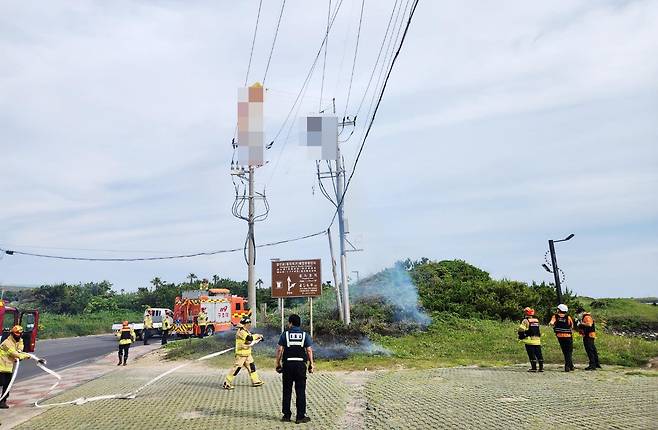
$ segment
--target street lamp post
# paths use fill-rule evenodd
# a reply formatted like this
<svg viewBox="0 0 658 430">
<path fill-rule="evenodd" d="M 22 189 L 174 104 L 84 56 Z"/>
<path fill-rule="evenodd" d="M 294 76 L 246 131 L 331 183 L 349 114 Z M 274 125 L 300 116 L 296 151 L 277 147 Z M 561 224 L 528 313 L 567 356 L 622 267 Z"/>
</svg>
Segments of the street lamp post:
<svg viewBox="0 0 658 430">
<path fill-rule="evenodd" d="M 548 271 L 553 273 L 555 282 L 557 297 L 558 304 L 562 303 L 562 295 L 560 279 L 554 243 L 567 241 L 574 237 L 574 234 L 571 234 L 564 239 L 560 240 L 548 240 L 551 259 L 552 270 L 549 269 L 544 263 L 543 268 Z"/>
</svg>

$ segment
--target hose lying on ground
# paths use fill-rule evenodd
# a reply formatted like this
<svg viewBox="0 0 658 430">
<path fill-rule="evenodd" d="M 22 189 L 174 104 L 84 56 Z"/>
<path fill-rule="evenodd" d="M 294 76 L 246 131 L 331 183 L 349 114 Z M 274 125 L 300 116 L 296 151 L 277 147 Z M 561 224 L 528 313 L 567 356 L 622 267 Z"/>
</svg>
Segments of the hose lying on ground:
<svg viewBox="0 0 658 430">
<path fill-rule="evenodd" d="M 81 405 L 94 401 L 112 399 L 127 399 L 125 400 L 135 399 L 138 393 L 145 388 L 168 375 L 178 370 L 191 364 L 213 358 L 233 350 L 233 347 L 207 355 L 172 368 L 155 377 L 142 386 L 131 392 L 126 394 L 118 394 L 104 395 L 92 397 L 81 397 L 67 402 L 53 403 L 42 405 L 38 403 L 43 400 L 45 396 L 35 401 L 34 406 L 38 408 L 42 408 L 69 405 Z M 61 381 L 62 377 L 44 365 L 38 362 L 37 366 L 59 380 L 47 391 L 46 395 L 56 388 Z M 260 340 L 258 339 L 251 343 L 251 347 L 258 343 Z M 15 371 L 12 381 L 15 376 Z"/>
</svg>

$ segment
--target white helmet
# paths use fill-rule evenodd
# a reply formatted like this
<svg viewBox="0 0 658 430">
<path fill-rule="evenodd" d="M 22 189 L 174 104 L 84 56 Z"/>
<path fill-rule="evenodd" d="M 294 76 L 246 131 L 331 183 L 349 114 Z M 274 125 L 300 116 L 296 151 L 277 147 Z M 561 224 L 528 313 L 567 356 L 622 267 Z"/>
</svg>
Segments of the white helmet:
<svg viewBox="0 0 658 430">
<path fill-rule="evenodd" d="M 568 312 L 568 308 L 567 305 L 563 304 L 559 304 L 557 308 L 559 311 L 564 312 Z"/>
</svg>

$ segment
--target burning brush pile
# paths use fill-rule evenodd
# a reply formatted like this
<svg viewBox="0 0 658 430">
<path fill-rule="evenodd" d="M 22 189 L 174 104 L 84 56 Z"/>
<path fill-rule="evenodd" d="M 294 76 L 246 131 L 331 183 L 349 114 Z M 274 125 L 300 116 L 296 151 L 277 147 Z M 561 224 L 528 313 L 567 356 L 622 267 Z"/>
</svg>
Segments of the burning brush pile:
<svg viewBox="0 0 658 430">
<path fill-rule="evenodd" d="M 351 324 L 347 327 L 340 320 L 335 298 L 335 289 L 325 286 L 322 297 L 314 300 L 314 332 L 315 348 L 318 352 L 318 356 L 325 358 L 346 358 L 353 352 L 380 355 L 389 355 L 387 350 L 369 341 L 370 335 L 400 336 L 425 329 L 432 320 L 419 305 L 418 293 L 407 271 L 403 267 L 396 266 L 377 273 L 350 286 L 351 304 Z M 309 308 L 306 300 L 302 299 L 295 303 L 292 299 L 285 311 L 286 318 L 290 313 L 296 313 L 303 317 L 304 328 L 308 330 Z M 268 326 L 274 330 L 280 329 L 280 314 L 274 312 L 268 315 Z"/>
</svg>

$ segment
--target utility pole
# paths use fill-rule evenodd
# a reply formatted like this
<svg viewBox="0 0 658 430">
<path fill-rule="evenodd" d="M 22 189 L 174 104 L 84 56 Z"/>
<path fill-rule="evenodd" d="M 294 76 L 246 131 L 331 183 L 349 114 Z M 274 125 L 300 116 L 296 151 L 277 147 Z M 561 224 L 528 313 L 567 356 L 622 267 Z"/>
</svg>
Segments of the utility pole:
<svg viewBox="0 0 658 430">
<path fill-rule="evenodd" d="M 248 305 L 252 313 L 252 323 L 255 328 L 257 321 L 257 311 L 255 277 L 255 262 L 256 254 L 255 250 L 254 223 L 267 219 L 269 208 L 264 189 L 262 193 L 255 191 L 254 183 L 255 169 L 264 165 L 263 122 L 264 87 L 257 81 L 252 86 L 238 88 L 238 104 L 237 141 L 233 138 L 232 145 L 234 153 L 231 163 L 231 173 L 235 191 L 235 199 L 232 210 L 234 216 L 247 222 L 248 226 L 246 245 L 246 261 L 248 268 Z M 255 200 L 261 200 L 265 207 L 261 213 L 255 213 Z M 248 211 L 243 211 L 246 202 Z M 237 163 L 235 157 L 237 151 Z"/>
<path fill-rule="evenodd" d="M 255 213 L 254 194 L 254 167 L 249 165 L 248 186 L 248 268 L 248 303 L 252 313 L 252 323 L 255 328 L 257 319 L 255 280 L 255 257 L 254 222 Z"/>
<path fill-rule="evenodd" d="M 339 317 L 341 321 L 345 322 L 344 315 L 344 310 L 341 297 L 341 290 L 338 281 L 336 263 L 334 256 L 333 245 L 330 227 L 327 232 L 329 242 L 330 254 L 332 266 L 332 270 L 334 285 L 336 292 L 337 307 L 339 311 Z"/>
<path fill-rule="evenodd" d="M 337 212 L 339 227 L 339 240 L 340 258 L 341 278 L 343 298 L 344 314 L 344 321 L 347 326 L 351 323 L 349 290 L 348 279 L 348 273 L 346 247 L 344 213 L 344 189 L 345 171 L 341 154 L 340 145 L 340 139 L 337 143 L 336 160 L 336 186 Z M 344 121 L 340 125 L 344 127 L 346 125 L 353 125 L 354 121 Z"/>
</svg>

